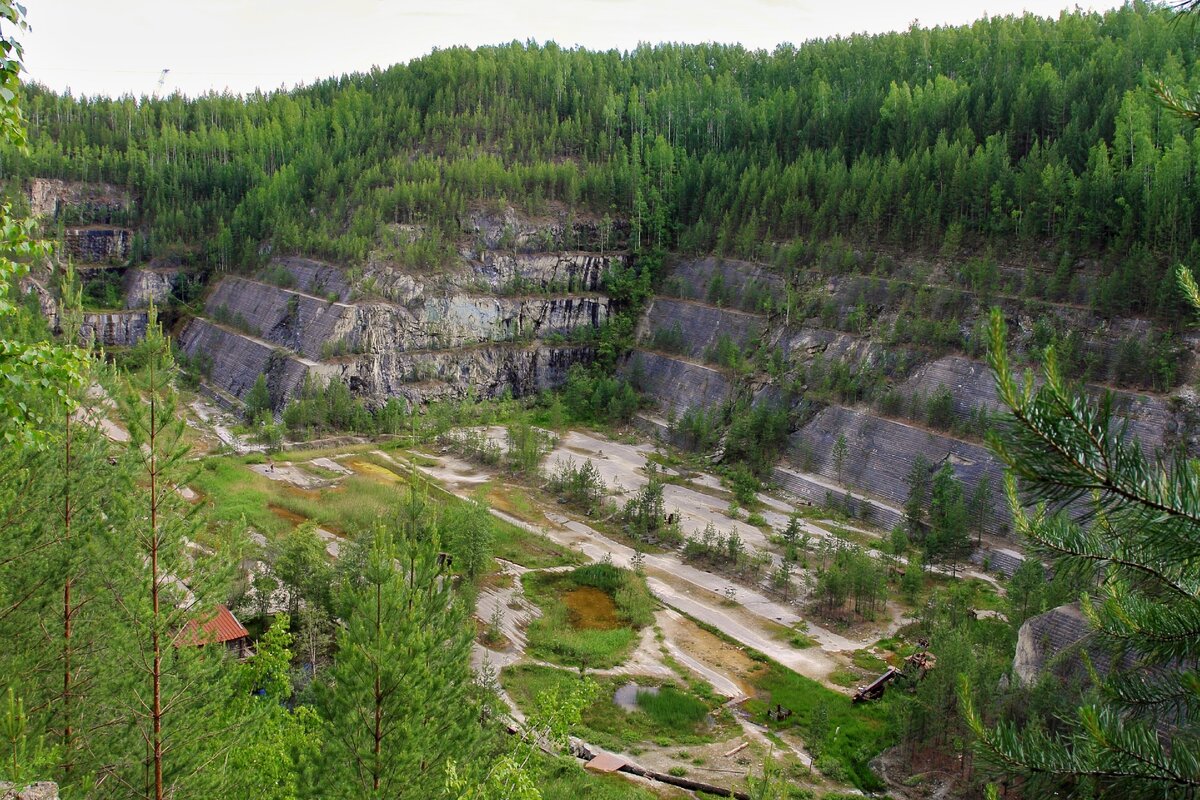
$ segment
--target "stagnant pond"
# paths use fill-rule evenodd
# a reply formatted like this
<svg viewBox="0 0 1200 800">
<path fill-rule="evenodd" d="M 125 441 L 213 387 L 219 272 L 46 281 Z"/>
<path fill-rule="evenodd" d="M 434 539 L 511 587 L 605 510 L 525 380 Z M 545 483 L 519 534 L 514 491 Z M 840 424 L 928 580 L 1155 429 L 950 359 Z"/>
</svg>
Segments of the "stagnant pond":
<svg viewBox="0 0 1200 800">
<path fill-rule="evenodd" d="M 618 706 L 627 711 L 633 711 L 638 709 L 638 705 L 637 701 L 639 693 L 658 694 L 660 688 L 656 686 L 652 686 L 642 687 L 633 681 L 618 688 L 614 694 L 614 701 Z"/>
</svg>

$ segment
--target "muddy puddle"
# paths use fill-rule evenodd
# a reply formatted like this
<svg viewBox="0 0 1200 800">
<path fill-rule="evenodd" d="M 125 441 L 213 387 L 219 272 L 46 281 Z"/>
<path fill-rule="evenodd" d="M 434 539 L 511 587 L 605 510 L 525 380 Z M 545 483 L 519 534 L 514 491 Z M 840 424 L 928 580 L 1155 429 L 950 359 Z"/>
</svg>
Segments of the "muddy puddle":
<svg viewBox="0 0 1200 800">
<path fill-rule="evenodd" d="M 617 616 L 617 610 L 612 598 L 609 594 L 597 588 L 585 586 L 565 592 L 562 598 L 569 610 L 571 625 L 577 629 L 604 630 L 613 630 L 622 626 Z"/>
<path fill-rule="evenodd" d="M 268 510 L 278 517 L 294 525 L 299 525 L 307 521 L 307 518 L 288 510 L 273 504 L 268 504 Z"/>
<path fill-rule="evenodd" d="M 357 473 L 374 478 L 381 479 L 388 482 L 402 482 L 402 478 L 390 469 L 370 462 L 355 459 L 347 462 L 347 465 Z"/>
</svg>

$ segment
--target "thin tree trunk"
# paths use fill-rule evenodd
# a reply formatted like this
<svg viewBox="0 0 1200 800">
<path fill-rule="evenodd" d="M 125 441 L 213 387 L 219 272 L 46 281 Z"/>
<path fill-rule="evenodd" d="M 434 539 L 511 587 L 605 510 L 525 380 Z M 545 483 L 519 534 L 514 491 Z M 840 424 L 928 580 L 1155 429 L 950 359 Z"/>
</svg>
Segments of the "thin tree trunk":
<svg viewBox="0 0 1200 800">
<path fill-rule="evenodd" d="M 381 666 L 377 657 L 375 665 L 374 699 L 375 703 L 374 715 L 374 752 L 373 788 L 377 795 L 380 789 L 381 776 L 382 706 L 382 693 L 380 671 Z M 375 624 L 376 642 L 382 635 L 381 585 L 376 583 L 376 615 Z"/>
<path fill-rule="evenodd" d="M 71 489 L 71 415 L 69 410 L 65 417 L 64 505 L 63 503 L 64 544 L 67 564 L 64 580 L 63 601 L 63 690 L 62 695 L 64 720 L 62 737 L 64 750 L 63 772 L 68 777 L 72 770 L 73 733 L 72 718 L 72 641 L 72 582 L 73 554 L 71 550 L 72 520 Z"/>
<path fill-rule="evenodd" d="M 158 502 L 156 487 L 157 470 L 156 449 L 157 420 L 156 413 L 156 390 L 153 361 L 151 359 L 149 431 L 150 483 L 150 542 L 152 613 L 152 652 L 153 656 L 152 675 L 152 717 L 153 739 L 154 783 L 155 800 L 163 800 L 163 759 L 161 685 L 161 655 L 159 629 L 160 609 L 158 563 L 158 533 L 157 524 Z"/>
</svg>

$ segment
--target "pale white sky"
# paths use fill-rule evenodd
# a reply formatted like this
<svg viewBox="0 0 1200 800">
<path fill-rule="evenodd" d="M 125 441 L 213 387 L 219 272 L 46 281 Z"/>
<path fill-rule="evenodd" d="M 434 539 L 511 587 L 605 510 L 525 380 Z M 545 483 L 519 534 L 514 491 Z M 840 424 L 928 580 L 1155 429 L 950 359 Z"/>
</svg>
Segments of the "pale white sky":
<svg viewBox="0 0 1200 800">
<path fill-rule="evenodd" d="M 772 48 L 777 44 L 831 36 L 904 29 L 915 19 L 925 26 L 967 23 L 981 17 L 1028 12 L 1055 17 L 1063 8 L 1110 8 L 1120 3 L 1103 0 L 891 0 L 431 0 L 27 0 L 32 31 L 24 36 L 29 76 L 51 87 L 80 94 L 153 94 L 162 68 L 171 68 L 163 90 L 195 94 L 207 91 L 271 89 L 410 60 L 437 48 L 463 44 L 473 46 L 531 39 L 598 49 L 631 49 L 641 42 L 738 42 L 750 48 Z"/>
</svg>

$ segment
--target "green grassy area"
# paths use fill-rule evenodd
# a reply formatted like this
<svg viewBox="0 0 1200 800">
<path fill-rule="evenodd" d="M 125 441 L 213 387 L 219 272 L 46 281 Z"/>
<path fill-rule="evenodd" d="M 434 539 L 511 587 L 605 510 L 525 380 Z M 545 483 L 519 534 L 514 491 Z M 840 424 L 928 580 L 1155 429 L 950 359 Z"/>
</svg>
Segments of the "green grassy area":
<svg viewBox="0 0 1200 800">
<path fill-rule="evenodd" d="M 492 549 L 495 556 L 531 569 L 540 569 L 561 566 L 570 566 L 583 563 L 585 559 L 581 553 L 554 542 L 544 535 L 535 533 L 503 520 L 495 519 L 493 523 L 495 533 Z"/>
<path fill-rule="evenodd" d="M 614 692 L 632 679 L 626 676 L 612 676 L 598 679 L 600 690 L 595 700 L 583 711 L 581 725 L 574 733 L 592 744 L 611 750 L 628 751 L 642 744 L 653 743 L 665 746 L 693 746 L 726 739 L 736 734 L 737 726 L 730 712 L 719 707 L 724 699 L 714 694 L 709 686 L 703 683 L 662 682 L 661 678 L 637 678 L 639 686 L 660 686 L 658 695 L 640 695 L 637 710 L 626 711 L 614 702 Z M 581 680 L 577 671 L 525 664 L 506 668 L 500 673 L 501 684 L 519 706 L 528 707 L 537 696 L 558 688 L 565 690 Z"/>
<path fill-rule="evenodd" d="M 805 742 L 822 741 L 823 745 L 819 747 L 818 768 L 825 772 L 841 770 L 842 775 L 830 775 L 836 779 L 841 778 L 865 791 L 874 791 L 884 787 L 868 766 L 868 762 L 893 742 L 893 732 L 888 728 L 886 710 L 878 704 L 852 704 L 847 696 L 835 692 L 774 662 L 769 662 L 764 669 L 751 676 L 752 682 L 759 691 L 759 696 L 747 702 L 747 708 L 760 720 L 774 728 L 795 728 Z M 793 715 L 782 722 L 767 721 L 766 712 L 777 704 L 791 710 Z"/>
<path fill-rule="evenodd" d="M 639 709 L 664 728 L 685 730 L 690 727 L 694 728 L 705 720 L 709 712 L 707 705 L 696 697 L 681 691 L 670 685 L 659 687 L 659 692 L 639 691 L 637 695 L 637 704 Z"/>
<path fill-rule="evenodd" d="M 653 800 L 664 798 L 686 797 L 683 793 L 669 790 L 663 793 L 651 791 L 617 775 L 601 775 L 587 771 L 573 761 L 564 758 L 554 759 L 547 758 L 539 767 L 537 778 L 538 788 L 544 800 Z"/>
<path fill-rule="evenodd" d="M 243 457 L 229 456 L 207 458 L 201 463 L 191 484 L 211 510 L 213 522 L 220 524 L 235 524 L 244 519 L 251 527 L 270 537 L 285 534 L 303 520 L 312 520 L 324 528 L 349 535 L 368 529 L 378 519 L 386 520 L 395 514 L 403 501 L 408 479 L 402 467 L 370 454 L 358 455 L 342 461 L 357 473 L 343 478 L 334 486 L 312 490 L 299 489 L 281 481 L 274 481 L 250 470 L 248 465 L 266 461 L 260 453 Z M 494 537 L 492 554 L 526 567 L 538 568 L 579 564 L 583 559 L 581 555 L 540 535 L 493 517 Z M 440 504 L 463 502 L 439 487 L 431 486 L 430 496 Z M 310 459 L 345 452 L 340 448 L 336 451 L 310 451 L 304 454 Z"/>
<path fill-rule="evenodd" d="M 527 631 L 529 654 L 533 657 L 568 666 L 602 668 L 615 666 L 623 662 L 636 645 L 641 628 L 652 623 L 656 605 L 643 580 L 630 571 L 607 564 L 592 564 L 564 573 L 531 573 L 523 576 L 524 592 L 529 600 L 542 608 L 543 615 L 530 624 Z"/>
<path fill-rule="evenodd" d="M 269 536 L 292 529 L 293 524 L 272 512 L 269 507 L 282 486 L 249 470 L 242 458 L 231 457 L 211 457 L 204 460 L 189 485 L 202 495 L 201 502 L 209 507 L 212 521 L 217 524 L 236 523 L 243 519 L 255 529 Z"/>
<path fill-rule="evenodd" d="M 759 664 L 745 676 L 757 692 L 745 705 L 757 721 L 775 729 L 795 729 L 805 743 L 823 741 L 818 768 L 835 779 L 850 783 L 865 791 L 875 791 L 884 787 L 868 766 L 869 761 L 895 741 L 895 735 L 889 726 L 886 710 L 879 704 L 852 705 L 849 697 L 829 689 L 818 682 L 800 675 L 775 662 L 759 651 L 746 647 L 745 654 Z M 768 721 L 767 712 L 777 704 L 792 710 L 792 715 L 782 722 Z M 698 626 L 728 643 L 739 644 L 716 627 L 689 617 Z"/>
</svg>

